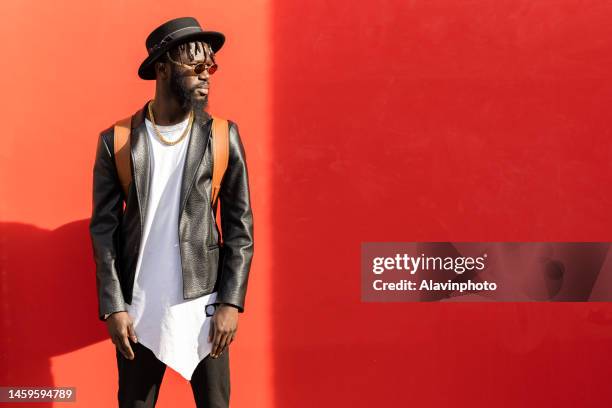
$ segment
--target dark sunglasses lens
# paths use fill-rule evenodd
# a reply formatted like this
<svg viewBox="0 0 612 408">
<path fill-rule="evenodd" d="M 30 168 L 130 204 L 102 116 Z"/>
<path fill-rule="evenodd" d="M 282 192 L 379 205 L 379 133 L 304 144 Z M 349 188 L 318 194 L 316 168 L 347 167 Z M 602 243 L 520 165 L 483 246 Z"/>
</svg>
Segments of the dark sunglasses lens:
<svg viewBox="0 0 612 408">
<path fill-rule="evenodd" d="M 205 69 L 205 64 L 197 64 L 194 68 L 194 70 L 195 74 L 200 75 Z"/>
<path fill-rule="evenodd" d="M 194 71 L 196 75 L 200 75 L 206 69 L 206 65 L 204 64 L 198 64 L 194 67 Z M 217 70 L 217 64 L 214 64 L 208 68 L 208 72 L 210 76 L 211 75 Z"/>
</svg>

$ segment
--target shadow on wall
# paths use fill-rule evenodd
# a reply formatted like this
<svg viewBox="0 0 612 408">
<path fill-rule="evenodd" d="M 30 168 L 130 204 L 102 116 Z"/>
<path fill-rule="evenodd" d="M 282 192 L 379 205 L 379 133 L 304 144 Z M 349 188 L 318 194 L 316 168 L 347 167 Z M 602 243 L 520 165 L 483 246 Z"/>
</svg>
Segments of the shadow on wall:
<svg viewBox="0 0 612 408">
<path fill-rule="evenodd" d="M 95 270 L 88 228 L 89 219 L 72 222 L 52 231 L 18 223 L 3 223 L 0 227 L 1 326 L 0 347 L 2 351 L 0 366 L 7 369 L 0 370 L 0 384 L 26 386 L 54 386 L 51 370 L 51 358 L 108 339 L 106 328 L 97 318 L 97 305 L 95 281 Z M 37 403 L 37 407 L 52 407 L 53 403 Z"/>
</svg>

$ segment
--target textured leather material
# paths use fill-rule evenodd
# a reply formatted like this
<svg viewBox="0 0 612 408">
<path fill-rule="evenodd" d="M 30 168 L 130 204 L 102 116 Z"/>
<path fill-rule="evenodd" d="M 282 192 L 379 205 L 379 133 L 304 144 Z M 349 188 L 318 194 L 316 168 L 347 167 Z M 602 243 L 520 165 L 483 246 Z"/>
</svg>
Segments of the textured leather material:
<svg viewBox="0 0 612 408">
<path fill-rule="evenodd" d="M 125 195 L 127 196 L 130 183 L 132 181 L 130 165 L 130 139 L 132 115 L 118 121 L 115 125 L 114 132 L 114 145 L 115 163 L 120 182 Z"/>
<path fill-rule="evenodd" d="M 212 118 L 205 112 L 207 119 L 203 125 L 194 122 L 188 142 L 183 178 L 180 189 L 179 237 L 184 299 L 192 299 L 218 291 L 216 302 L 235 305 L 242 314 L 244 310 L 248 278 L 254 249 L 253 223 L 246 158 L 237 124 L 229 120 L 229 151 L 228 164 L 222 182 L 217 203 L 221 205 L 221 228 L 224 240 L 223 246 L 219 246 L 219 235 L 214 217 L 217 205 L 211 207 L 213 160 L 210 146 Z M 100 132 L 93 174 L 93 198 L 92 215 L 89 227 L 96 266 L 96 278 L 99 307 L 99 319 L 103 320 L 104 314 L 125 310 L 124 302 L 131 305 L 136 265 L 143 232 L 144 220 L 150 185 L 150 147 L 144 120 L 147 104 L 132 121 L 131 144 L 131 168 L 133 181 L 128 188 L 124 209 L 121 185 L 114 161 L 114 125 Z"/>
</svg>

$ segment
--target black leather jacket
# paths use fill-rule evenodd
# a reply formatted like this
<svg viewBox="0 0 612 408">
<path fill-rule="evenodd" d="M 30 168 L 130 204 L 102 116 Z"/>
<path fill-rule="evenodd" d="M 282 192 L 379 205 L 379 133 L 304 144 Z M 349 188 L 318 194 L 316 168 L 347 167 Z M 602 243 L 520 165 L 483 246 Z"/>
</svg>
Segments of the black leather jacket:
<svg viewBox="0 0 612 408">
<path fill-rule="evenodd" d="M 236 123 L 230 121 L 229 142 L 230 151 L 228 167 L 222 181 L 219 197 L 221 208 L 221 228 L 223 235 L 223 246 L 219 247 L 219 232 L 214 217 L 217 209 L 210 206 L 212 171 L 211 130 L 212 118 L 206 113 L 206 124 L 201 125 L 194 121 L 186 155 L 184 172 L 180 192 L 179 241 L 182 268 L 184 299 L 192 299 L 218 291 L 216 303 L 228 303 L 236 306 L 241 313 L 244 309 L 248 277 L 254 249 L 253 222 L 245 153 Z M 120 185 L 114 161 L 114 127 L 110 127 L 100 133 L 93 172 L 93 200 L 92 215 L 89 227 L 96 267 L 96 281 L 100 320 L 104 320 L 105 314 L 126 310 L 125 303 L 131 304 L 136 265 L 143 232 L 150 180 L 149 143 L 143 112 L 148 108 L 146 103 L 132 124 L 131 143 L 132 181 L 126 198 Z"/>
</svg>

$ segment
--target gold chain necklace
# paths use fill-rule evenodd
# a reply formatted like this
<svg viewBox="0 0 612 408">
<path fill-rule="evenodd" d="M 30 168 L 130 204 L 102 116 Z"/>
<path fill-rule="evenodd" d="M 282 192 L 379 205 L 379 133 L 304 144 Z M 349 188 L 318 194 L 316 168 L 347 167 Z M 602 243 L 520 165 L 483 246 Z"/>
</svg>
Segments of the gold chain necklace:
<svg viewBox="0 0 612 408">
<path fill-rule="evenodd" d="M 194 110 L 190 111 L 188 124 L 183 133 L 177 140 L 173 141 L 166 139 L 160 132 L 157 127 L 155 123 L 155 119 L 153 114 L 152 105 L 154 101 L 153 99 L 148 105 L 148 109 L 154 129 L 160 141 L 166 145 L 172 146 L 178 143 L 185 138 L 186 135 L 188 134 L 193 122 L 193 111 Z"/>
</svg>

